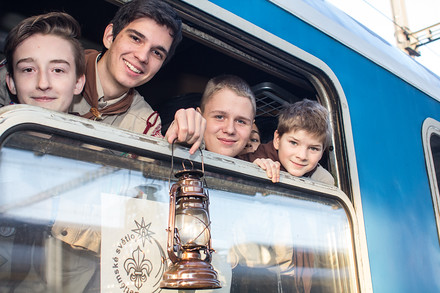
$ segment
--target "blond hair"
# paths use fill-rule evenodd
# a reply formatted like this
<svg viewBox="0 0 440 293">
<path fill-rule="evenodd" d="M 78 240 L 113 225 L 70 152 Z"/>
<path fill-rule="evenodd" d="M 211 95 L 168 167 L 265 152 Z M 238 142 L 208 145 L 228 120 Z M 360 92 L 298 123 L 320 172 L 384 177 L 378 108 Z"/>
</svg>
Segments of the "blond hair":
<svg viewBox="0 0 440 293">
<path fill-rule="evenodd" d="M 252 105 L 253 115 L 255 118 L 256 110 L 256 104 L 255 97 L 250 87 L 242 78 L 232 75 L 220 75 L 209 80 L 205 88 L 201 101 L 200 108 L 203 114 L 206 105 L 215 93 L 225 88 L 229 89 L 235 93 L 239 96 L 244 97 L 249 99 Z"/>
</svg>

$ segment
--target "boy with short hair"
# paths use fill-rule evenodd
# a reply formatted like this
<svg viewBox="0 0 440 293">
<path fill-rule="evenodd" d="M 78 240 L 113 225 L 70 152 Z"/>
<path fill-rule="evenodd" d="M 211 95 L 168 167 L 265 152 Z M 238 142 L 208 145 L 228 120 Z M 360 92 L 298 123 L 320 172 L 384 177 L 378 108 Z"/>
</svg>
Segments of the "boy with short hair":
<svg viewBox="0 0 440 293">
<path fill-rule="evenodd" d="M 329 184 L 334 185 L 334 179 L 329 172 L 319 165 L 319 160 L 321 159 L 325 149 L 330 145 L 332 130 L 328 110 L 317 102 L 306 99 L 294 104 L 289 104 L 281 111 L 277 129 L 274 134 L 274 140 L 268 143 L 260 145 L 258 149 L 254 152 L 239 156 L 239 158 L 256 164 L 266 171 L 267 175 L 274 182 L 279 182 L 280 171 L 286 171 L 292 175 L 300 177 L 309 177 L 314 180 Z"/>
<path fill-rule="evenodd" d="M 21 22 L 10 31 L 6 39 L 5 50 L 7 65 L 6 83 L 11 93 L 15 95 L 19 103 L 33 105 L 61 112 L 68 112 L 74 96 L 81 93 L 85 82 L 85 65 L 83 49 L 78 39 L 80 35 L 80 27 L 77 21 L 68 14 L 59 12 L 52 12 L 45 14 L 29 17 Z"/>
<path fill-rule="evenodd" d="M 238 155 L 245 147 L 249 139 L 256 111 L 256 104 L 254 95 L 249 86 L 243 79 L 233 75 L 221 75 L 211 79 L 207 84 L 198 110 L 206 120 L 206 129 L 204 135 L 205 146 L 207 150 L 213 152 L 227 156 L 234 157 Z"/>
</svg>

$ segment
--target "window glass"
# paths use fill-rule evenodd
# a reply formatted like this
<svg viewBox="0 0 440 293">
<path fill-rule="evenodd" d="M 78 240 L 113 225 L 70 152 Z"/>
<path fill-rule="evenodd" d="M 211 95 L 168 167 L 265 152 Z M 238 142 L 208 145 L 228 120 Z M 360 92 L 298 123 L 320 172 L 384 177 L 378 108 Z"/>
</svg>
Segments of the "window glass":
<svg viewBox="0 0 440 293">
<path fill-rule="evenodd" d="M 17 132 L 10 136 L 0 151 L 0 292 L 86 292 L 158 292 L 162 274 L 170 264 L 165 262 L 169 205 L 170 174 L 170 163 L 161 159 L 140 156 L 81 142 L 63 137 L 35 132 Z M 209 193 L 212 242 L 215 251 L 212 262 L 222 286 L 217 292 L 357 292 L 357 281 L 353 248 L 353 233 L 350 220 L 343 206 L 337 201 L 316 192 L 306 191 L 275 184 L 248 182 L 223 174 L 206 172 L 206 188 Z"/>
<path fill-rule="evenodd" d="M 440 169 L 440 122 L 437 121 L 431 118 L 427 118 L 423 125 L 423 139 L 426 162 L 428 175 L 429 176 L 431 192 L 435 214 L 437 226 L 437 231 L 440 239 L 440 209 L 439 205 L 440 201 L 439 195 Z"/>
<path fill-rule="evenodd" d="M 435 170 L 435 175 L 437 183 L 437 189 L 438 187 L 438 182 L 440 182 L 439 178 L 440 174 L 440 133 L 436 133 L 431 135 L 430 141 L 432 156 L 434 166 Z"/>
</svg>

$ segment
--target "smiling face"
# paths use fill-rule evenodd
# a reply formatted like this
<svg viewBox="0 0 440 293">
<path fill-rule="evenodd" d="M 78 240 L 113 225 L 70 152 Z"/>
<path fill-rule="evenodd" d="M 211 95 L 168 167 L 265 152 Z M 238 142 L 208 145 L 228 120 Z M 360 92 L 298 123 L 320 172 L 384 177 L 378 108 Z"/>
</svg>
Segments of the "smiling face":
<svg viewBox="0 0 440 293">
<path fill-rule="evenodd" d="M 158 72 L 166 58 L 173 40 L 170 34 L 170 30 L 165 26 L 160 25 L 150 18 L 139 18 L 130 23 L 114 38 L 112 24 L 108 25 L 105 31 L 103 41 L 107 50 L 98 63 L 98 73 L 107 99 L 117 98 L 129 89 L 142 85 L 149 81 Z"/>
<path fill-rule="evenodd" d="M 20 103 L 33 105 L 57 111 L 66 112 L 68 111 L 74 95 L 81 93 L 85 80 L 84 76 L 77 78 L 76 73 L 74 55 L 71 44 L 66 40 L 55 35 L 49 35 L 35 34 L 22 42 L 15 50 L 13 56 L 13 76 L 8 74 L 6 78 L 7 85 L 12 93 L 16 95 Z"/>
<path fill-rule="evenodd" d="M 246 97 L 239 96 L 234 92 L 228 88 L 224 88 L 215 92 L 206 104 L 203 115 L 207 122 L 207 126 L 205 132 L 204 137 L 207 150 L 224 155 L 234 157 L 242 151 L 248 141 L 251 132 L 254 114 L 252 105 L 250 99 Z"/>
<path fill-rule="evenodd" d="M 323 144 L 322 139 L 304 130 L 292 130 L 292 131 L 285 133 L 280 137 L 277 131 L 275 131 L 273 143 L 276 150 L 278 150 L 278 155 L 281 165 L 292 175 L 300 177 L 314 169 L 317 165 L 323 154 Z"/>
</svg>

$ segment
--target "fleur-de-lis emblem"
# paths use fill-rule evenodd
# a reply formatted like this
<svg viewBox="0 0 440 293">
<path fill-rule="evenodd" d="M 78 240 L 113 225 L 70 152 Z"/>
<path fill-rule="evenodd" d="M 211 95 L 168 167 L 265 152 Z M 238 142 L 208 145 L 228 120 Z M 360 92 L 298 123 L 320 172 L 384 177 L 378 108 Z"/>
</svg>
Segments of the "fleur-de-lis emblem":
<svg viewBox="0 0 440 293">
<path fill-rule="evenodd" d="M 145 258 L 145 255 L 138 245 L 137 250 L 134 250 L 132 254 L 132 258 L 128 258 L 124 263 L 124 267 L 130 279 L 134 284 L 138 290 L 142 287 L 143 283 L 146 282 L 153 268 L 151 261 Z"/>
</svg>

